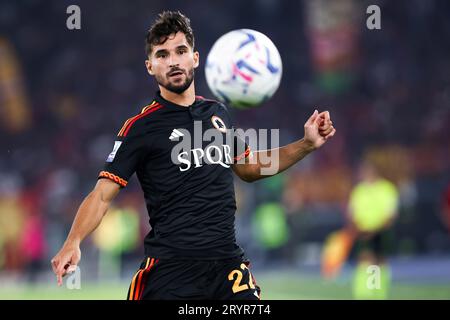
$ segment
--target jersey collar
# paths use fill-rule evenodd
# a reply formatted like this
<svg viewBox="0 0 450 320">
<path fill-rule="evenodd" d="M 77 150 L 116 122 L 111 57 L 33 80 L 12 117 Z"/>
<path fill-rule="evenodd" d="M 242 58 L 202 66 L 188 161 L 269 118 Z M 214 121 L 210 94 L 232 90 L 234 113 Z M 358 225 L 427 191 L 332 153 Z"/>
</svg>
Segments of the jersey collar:
<svg viewBox="0 0 450 320">
<path fill-rule="evenodd" d="M 186 107 L 186 106 L 179 105 L 167 100 L 162 97 L 160 91 L 157 91 L 155 100 L 162 105 L 172 107 L 180 110 L 184 110 L 187 111 L 198 104 L 201 100 L 197 97 L 196 98 L 194 104 L 191 105 Z"/>
</svg>

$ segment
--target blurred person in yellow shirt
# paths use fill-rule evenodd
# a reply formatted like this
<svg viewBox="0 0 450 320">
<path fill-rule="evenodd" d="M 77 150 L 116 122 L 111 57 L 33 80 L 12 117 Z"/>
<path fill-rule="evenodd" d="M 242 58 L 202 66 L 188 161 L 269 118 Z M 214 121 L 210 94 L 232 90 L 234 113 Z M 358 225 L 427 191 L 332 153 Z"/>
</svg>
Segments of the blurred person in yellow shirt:
<svg viewBox="0 0 450 320">
<path fill-rule="evenodd" d="M 355 249 L 357 253 L 358 263 L 354 274 L 353 283 L 353 295 L 355 299 L 387 299 L 391 280 L 391 273 L 385 258 L 387 248 L 388 232 L 397 217 L 397 212 L 399 196 L 398 191 L 395 185 L 380 175 L 375 165 L 368 161 L 364 161 L 359 168 L 360 181 L 351 191 L 348 208 L 348 216 L 349 228 L 355 240 Z"/>
</svg>

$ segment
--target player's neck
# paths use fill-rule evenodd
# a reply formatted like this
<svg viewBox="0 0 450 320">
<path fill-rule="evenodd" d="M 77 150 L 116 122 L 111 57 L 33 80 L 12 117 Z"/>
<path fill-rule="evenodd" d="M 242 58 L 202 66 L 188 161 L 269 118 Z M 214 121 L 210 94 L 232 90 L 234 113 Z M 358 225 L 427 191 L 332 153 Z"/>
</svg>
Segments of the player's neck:
<svg viewBox="0 0 450 320">
<path fill-rule="evenodd" d="M 160 91 L 162 98 L 173 103 L 181 106 L 185 106 L 187 107 L 191 105 L 195 102 L 195 89 L 193 81 L 191 85 L 187 90 L 186 89 L 183 93 L 179 94 L 172 92 L 162 87 L 160 87 Z"/>
</svg>

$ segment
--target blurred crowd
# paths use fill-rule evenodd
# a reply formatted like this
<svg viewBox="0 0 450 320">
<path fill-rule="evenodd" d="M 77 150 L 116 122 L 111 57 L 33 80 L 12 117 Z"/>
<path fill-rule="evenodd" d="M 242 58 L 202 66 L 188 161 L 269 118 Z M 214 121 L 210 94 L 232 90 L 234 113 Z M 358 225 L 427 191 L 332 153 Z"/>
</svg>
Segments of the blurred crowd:
<svg viewBox="0 0 450 320">
<path fill-rule="evenodd" d="M 276 257 L 288 263 L 317 261 L 324 236 L 344 224 L 350 191 L 357 181 L 356 169 L 362 161 L 372 161 L 384 176 L 397 186 L 400 199 L 399 217 L 393 228 L 392 255 L 450 254 L 450 248 L 450 40 L 450 3 L 446 1 L 287 1 L 267 0 L 229 1 L 76 1 L 0 0 L 0 271 L 27 271 L 32 278 L 36 270 L 45 270 L 50 267 L 49 261 L 63 243 L 81 201 L 93 187 L 118 131 L 125 120 L 139 112 L 152 98 L 157 87 L 144 68 L 144 34 L 157 14 L 165 9 L 179 9 L 191 18 L 202 63 L 196 71 L 196 92 L 207 97 L 212 97 L 204 78 L 203 67 L 208 50 L 219 36 L 233 29 L 251 28 L 267 34 L 278 47 L 283 60 L 283 77 L 281 86 L 273 98 L 261 107 L 244 111 L 232 110 L 237 128 L 280 128 L 281 146 L 302 137 L 304 123 L 315 108 L 330 110 L 337 133 L 331 142 L 283 174 L 252 184 L 236 181 L 238 207 L 236 224 L 239 241 L 250 258 L 270 259 Z M 148 219 L 139 185 L 134 177 L 114 203 L 118 218 L 109 222 L 86 242 L 87 255 L 105 254 L 140 259 L 142 254 L 142 239 L 149 230 Z M 367 30 L 366 25 L 366 7 L 377 2 L 381 9 L 381 30 Z M 81 30 L 68 30 L 66 7 L 77 3 L 81 9 Z M 117 235 L 123 228 L 122 239 L 130 239 L 125 246 L 107 244 L 108 235 Z"/>
</svg>

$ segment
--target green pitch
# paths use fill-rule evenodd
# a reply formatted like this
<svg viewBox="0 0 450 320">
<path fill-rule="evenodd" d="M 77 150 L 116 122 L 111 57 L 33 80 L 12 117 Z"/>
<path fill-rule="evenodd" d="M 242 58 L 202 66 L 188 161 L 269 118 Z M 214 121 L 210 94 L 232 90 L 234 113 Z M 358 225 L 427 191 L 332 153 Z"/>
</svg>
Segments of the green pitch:
<svg viewBox="0 0 450 320">
<path fill-rule="evenodd" d="M 256 275 L 258 284 L 262 289 L 262 300 L 272 300 L 282 299 L 291 300 L 314 299 L 352 299 L 350 283 L 344 281 L 328 282 L 316 277 L 310 277 L 300 276 L 293 274 L 278 276 L 272 273 L 261 273 Z M 53 283 L 49 285 L 44 284 L 36 285 L 0 286 L 0 299 L 53 299 L 57 300 L 78 299 L 102 299 L 100 300 L 113 299 L 124 300 L 128 289 L 128 283 L 118 284 L 87 283 L 82 285 L 81 290 L 69 290 L 65 286 L 58 288 Z M 390 299 L 450 299 L 450 283 L 438 284 L 420 284 L 394 283 L 392 287 Z"/>
</svg>

